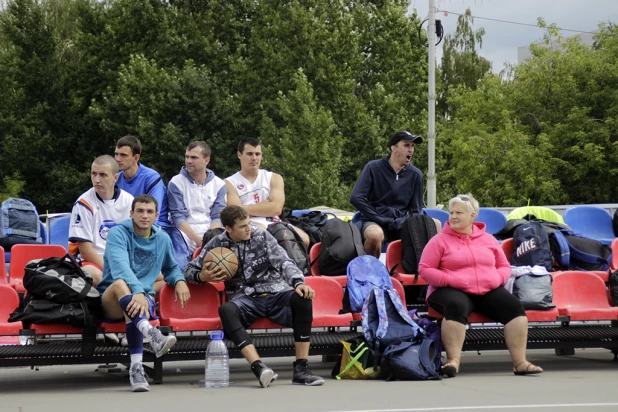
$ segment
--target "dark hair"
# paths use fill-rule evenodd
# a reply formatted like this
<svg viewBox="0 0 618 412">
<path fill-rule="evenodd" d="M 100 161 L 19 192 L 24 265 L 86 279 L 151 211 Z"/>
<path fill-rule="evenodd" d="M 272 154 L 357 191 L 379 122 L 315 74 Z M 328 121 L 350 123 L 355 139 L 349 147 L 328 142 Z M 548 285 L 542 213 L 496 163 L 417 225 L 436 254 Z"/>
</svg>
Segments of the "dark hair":
<svg viewBox="0 0 618 412">
<path fill-rule="evenodd" d="M 113 157 L 109 155 L 102 155 L 98 157 L 93 161 L 93 164 L 102 165 L 109 165 L 111 168 L 112 174 L 116 175 L 117 174 L 119 173 L 119 168 L 118 164 L 114 158 L 115 157 Z"/>
<path fill-rule="evenodd" d="M 249 145 L 255 147 L 262 146 L 260 141 L 258 139 L 254 138 L 244 138 L 239 142 L 238 147 L 238 152 L 243 153 L 244 151 L 245 145 Z"/>
<path fill-rule="evenodd" d="M 130 147 L 133 156 L 140 154 L 142 149 L 140 140 L 136 137 L 131 135 L 127 135 L 119 139 L 116 144 L 116 148 L 120 148 L 126 146 Z"/>
<path fill-rule="evenodd" d="M 220 213 L 221 222 L 224 227 L 228 227 L 233 228 L 236 222 L 240 220 L 247 219 L 249 216 L 247 211 L 243 207 L 235 205 L 225 207 Z"/>
<path fill-rule="evenodd" d="M 186 149 L 188 151 L 198 147 L 201 148 L 202 153 L 203 157 L 208 158 L 211 156 L 211 149 L 209 145 L 204 141 L 194 141 L 189 144 Z"/>
<path fill-rule="evenodd" d="M 155 208 L 158 212 L 158 203 L 156 199 L 152 196 L 148 194 L 141 194 L 139 195 L 133 199 L 131 206 L 131 210 L 134 211 L 136 203 L 154 203 L 155 207 Z"/>
</svg>

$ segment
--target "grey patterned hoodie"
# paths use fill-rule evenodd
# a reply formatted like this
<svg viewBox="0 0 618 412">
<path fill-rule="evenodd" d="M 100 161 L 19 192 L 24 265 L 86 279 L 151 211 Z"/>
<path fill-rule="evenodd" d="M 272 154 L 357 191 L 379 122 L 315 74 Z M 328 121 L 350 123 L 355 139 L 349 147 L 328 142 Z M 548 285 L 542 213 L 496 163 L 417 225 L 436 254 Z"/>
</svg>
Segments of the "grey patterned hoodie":
<svg viewBox="0 0 618 412">
<path fill-rule="evenodd" d="M 271 234 L 264 229 L 252 227 L 249 241 L 236 242 L 231 239 L 226 232 L 213 238 L 208 244 L 204 246 L 199 256 L 188 264 L 184 272 L 185 277 L 189 283 L 203 283 L 199 278 L 205 254 L 210 250 L 216 247 L 225 247 L 231 249 L 239 259 L 239 268 L 237 274 L 230 280 L 225 282 L 225 288 L 228 300 L 244 295 L 250 295 L 262 293 L 271 293 L 286 290 L 291 286 L 295 288 L 299 285 L 304 283 L 304 277 L 301 271 L 287 255 L 285 251 Z"/>
</svg>

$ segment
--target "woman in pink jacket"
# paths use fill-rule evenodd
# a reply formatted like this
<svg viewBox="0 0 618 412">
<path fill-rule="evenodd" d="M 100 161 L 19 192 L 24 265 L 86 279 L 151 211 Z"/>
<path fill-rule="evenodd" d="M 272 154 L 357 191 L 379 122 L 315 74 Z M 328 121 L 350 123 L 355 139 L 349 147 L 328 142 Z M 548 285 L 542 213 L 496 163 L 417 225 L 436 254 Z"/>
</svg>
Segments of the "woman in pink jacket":
<svg viewBox="0 0 618 412">
<path fill-rule="evenodd" d="M 447 361 L 442 368 L 442 373 L 449 377 L 455 377 L 459 370 L 461 351 L 465 338 L 468 317 L 472 312 L 476 312 L 505 325 L 504 330 L 505 340 L 513 361 L 513 372 L 517 375 L 524 375 L 542 373 L 542 369 L 526 360 L 526 351 L 528 328 L 528 321 L 521 302 L 503 287 L 511 273 L 510 265 L 496 239 L 485 231 L 485 223 L 473 222 L 479 211 L 478 203 L 471 194 L 454 196 L 449 202 L 450 217 L 442 232 L 432 238 L 423 251 L 419 266 L 420 275 L 429 285 L 427 304 L 432 308 L 444 316 L 441 327 L 441 338 L 447 354 Z"/>
</svg>

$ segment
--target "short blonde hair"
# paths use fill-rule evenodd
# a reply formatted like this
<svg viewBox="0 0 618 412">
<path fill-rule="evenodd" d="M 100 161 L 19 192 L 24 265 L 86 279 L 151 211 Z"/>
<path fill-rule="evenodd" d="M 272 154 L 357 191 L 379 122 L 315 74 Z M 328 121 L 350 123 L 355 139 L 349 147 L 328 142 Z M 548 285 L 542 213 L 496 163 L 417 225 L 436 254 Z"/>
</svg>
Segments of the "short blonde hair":
<svg viewBox="0 0 618 412">
<path fill-rule="evenodd" d="M 478 216 L 479 212 L 479 205 L 478 201 L 474 198 L 472 194 L 468 193 L 469 194 L 459 194 L 448 201 L 449 211 L 454 204 L 462 204 L 468 213 L 474 213 L 475 216 Z"/>
</svg>

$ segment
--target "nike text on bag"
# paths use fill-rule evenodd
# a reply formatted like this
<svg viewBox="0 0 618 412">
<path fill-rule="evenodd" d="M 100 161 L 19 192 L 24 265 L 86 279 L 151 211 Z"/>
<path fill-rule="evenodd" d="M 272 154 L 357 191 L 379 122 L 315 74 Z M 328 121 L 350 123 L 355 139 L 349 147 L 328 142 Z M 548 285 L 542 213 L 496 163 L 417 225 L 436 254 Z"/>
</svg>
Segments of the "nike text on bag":
<svg viewBox="0 0 618 412">
<path fill-rule="evenodd" d="M 347 266 L 355 257 L 365 255 L 365 254 L 360 232 L 356 226 L 350 222 L 344 222 L 340 219 L 334 218 L 329 220 L 323 227 L 323 234 L 318 263 L 320 271 L 322 275 L 331 276 L 345 276 L 347 273 Z"/>
<path fill-rule="evenodd" d="M 0 244 L 6 251 L 10 251 L 13 245 L 18 244 L 25 244 L 42 243 L 38 214 L 34 205 L 29 201 L 25 199 L 15 198 L 10 198 L 2 202 L 0 209 Z"/>
<path fill-rule="evenodd" d="M 596 270 L 603 271 L 609 269 L 609 258 L 611 254 L 611 248 L 605 244 L 576 233 L 570 230 L 563 229 L 553 232 L 550 237 L 551 250 L 560 270 L 581 270 L 585 271 Z"/>
<path fill-rule="evenodd" d="M 401 230 L 402 254 L 402 265 L 405 273 L 418 275 L 418 265 L 423 249 L 431 238 L 437 234 L 437 229 L 432 218 L 424 214 L 412 215 L 407 218 Z M 395 268 L 391 268 L 392 273 Z"/>
<path fill-rule="evenodd" d="M 309 259 L 306 246 L 296 231 L 291 228 L 289 228 L 287 224 L 282 222 L 277 222 L 268 226 L 267 231 L 276 239 L 278 243 L 285 251 L 289 258 L 293 260 L 297 267 L 302 271 L 304 275 L 309 275 Z"/>
<path fill-rule="evenodd" d="M 384 264 L 373 256 L 367 255 L 354 258 L 349 264 L 347 268 L 347 284 L 346 288 L 349 298 L 351 312 L 358 313 L 362 311 L 363 303 L 370 293 L 375 287 L 391 289 L 393 288 L 392 282 Z"/>
<path fill-rule="evenodd" d="M 537 265 L 545 267 L 546 271 L 551 271 L 553 266 L 553 259 L 548 237 L 545 229 L 542 224 L 535 222 L 530 222 L 521 225 L 516 228 L 513 237 L 513 243 L 514 251 L 511 260 L 511 264 L 515 266 L 533 266 Z"/>
</svg>

